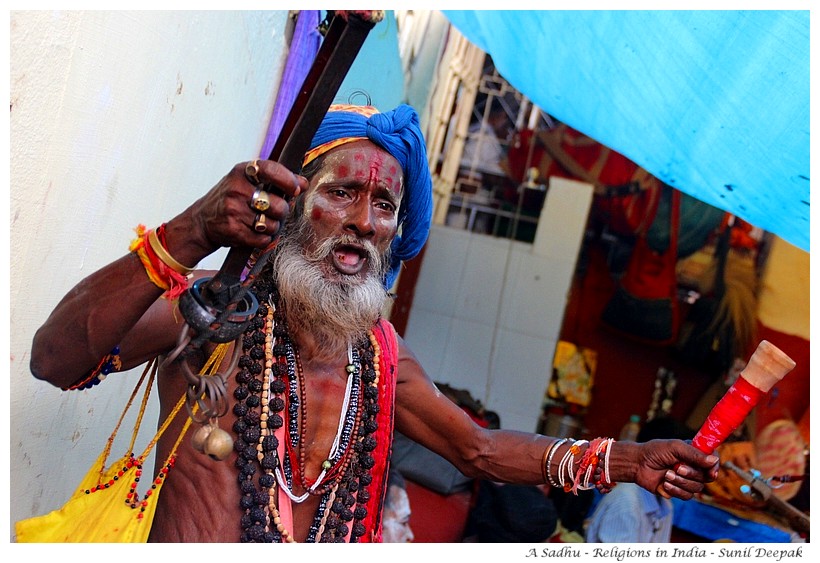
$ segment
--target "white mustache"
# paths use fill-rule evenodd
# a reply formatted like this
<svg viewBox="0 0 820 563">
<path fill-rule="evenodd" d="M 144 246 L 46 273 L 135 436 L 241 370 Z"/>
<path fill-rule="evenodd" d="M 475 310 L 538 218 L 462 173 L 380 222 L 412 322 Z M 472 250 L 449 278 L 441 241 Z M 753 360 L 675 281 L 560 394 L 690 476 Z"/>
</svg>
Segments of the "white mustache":
<svg viewBox="0 0 820 563">
<path fill-rule="evenodd" d="M 370 273 L 381 273 L 385 262 L 383 255 L 379 253 L 372 241 L 362 240 L 350 235 L 340 235 L 323 240 L 311 253 L 305 253 L 305 258 L 309 261 L 318 263 L 330 256 L 334 249 L 340 246 L 346 245 L 358 247 L 364 252 Z"/>
</svg>

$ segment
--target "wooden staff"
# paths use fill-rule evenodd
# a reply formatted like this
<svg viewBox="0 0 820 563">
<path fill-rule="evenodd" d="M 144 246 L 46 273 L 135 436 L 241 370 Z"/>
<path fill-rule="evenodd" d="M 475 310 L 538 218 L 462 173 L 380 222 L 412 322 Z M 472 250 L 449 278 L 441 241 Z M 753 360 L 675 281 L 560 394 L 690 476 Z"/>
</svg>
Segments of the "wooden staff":
<svg viewBox="0 0 820 563">
<path fill-rule="evenodd" d="M 165 363 L 181 361 L 182 374 L 188 383 L 187 404 L 190 416 L 197 422 L 204 423 L 213 418 L 223 416 L 227 410 L 227 378 L 238 362 L 241 346 L 235 344 L 234 351 L 226 370 L 212 374 L 194 373 L 185 359 L 192 352 L 202 347 L 205 342 L 226 343 L 238 339 L 258 309 L 258 301 L 249 289 L 255 275 L 256 267 L 243 279 L 242 274 L 255 251 L 251 248 L 233 247 L 229 252 L 220 270 L 211 278 L 199 278 L 179 299 L 179 309 L 186 322 L 179 336 L 176 349 L 166 357 Z M 295 173 L 301 172 L 302 159 L 370 30 L 384 17 L 384 11 L 339 11 L 327 14 L 332 20 L 319 51 L 293 104 L 270 158 L 279 162 Z M 267 255 L 274 247 L 273 242 L 261 255 Z M 265 186 L 266 191 L 274 191 L 273 186 Z M 259 256 L 258 264 L 264 263 Z"/>
</svg>

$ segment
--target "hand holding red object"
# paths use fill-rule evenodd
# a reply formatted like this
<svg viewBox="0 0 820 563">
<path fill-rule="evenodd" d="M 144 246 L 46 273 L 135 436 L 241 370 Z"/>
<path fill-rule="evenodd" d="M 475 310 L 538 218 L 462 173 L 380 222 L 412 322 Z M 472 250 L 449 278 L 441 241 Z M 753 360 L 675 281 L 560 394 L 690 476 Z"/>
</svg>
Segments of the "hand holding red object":
<svg viewBox="0 0 820 563">
<path fill-rule="evenodd" d="M 768 341 L 762 340 L 737 379 L 712 409 L 693 440 L 693 446 L 704 453 L 711 454 L 733 432 L 737 429 L 762 397 L 766 394 L 795 367 L 796 363 L 783 352 Z M 658 493 L 669 498 L 662 485 L 657 488 Z M 675 466 L 676 473 L 679 466 Z"/>
</svg>

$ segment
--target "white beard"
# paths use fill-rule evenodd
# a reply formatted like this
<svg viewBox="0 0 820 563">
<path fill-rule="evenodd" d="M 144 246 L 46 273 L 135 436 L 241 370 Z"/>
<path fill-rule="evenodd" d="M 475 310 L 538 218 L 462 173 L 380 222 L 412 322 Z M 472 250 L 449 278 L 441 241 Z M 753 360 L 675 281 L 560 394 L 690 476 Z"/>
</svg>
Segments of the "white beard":
<svg viewBox="0 0 820 563">
<path fill-rule="evenodd" d="M 281 237 L 276 249 L 274 260 L 274 277 L 284 308 L 289 329 L 310 334 L 316 340 L 317 348 L 330 359 L 347 352 L 347 345 L 363 339 L 382 313 L 388 295 L 382 283 L 383 274 L 389 261 L 388 257 L 379 255 L 374 246 L 368 242 L 357 240 L 357 244 L 364 244 L 368 254 L 368 271 L 364 279 L 342 276 L 342 279 L 331 279 L 326 275 L 329 253 L 342 241 L 343 237 L 324 240 L 314 252 L 307 254 L 305 248 L 314 235 L 307 221 L 294 217 Z"/>
</svg>

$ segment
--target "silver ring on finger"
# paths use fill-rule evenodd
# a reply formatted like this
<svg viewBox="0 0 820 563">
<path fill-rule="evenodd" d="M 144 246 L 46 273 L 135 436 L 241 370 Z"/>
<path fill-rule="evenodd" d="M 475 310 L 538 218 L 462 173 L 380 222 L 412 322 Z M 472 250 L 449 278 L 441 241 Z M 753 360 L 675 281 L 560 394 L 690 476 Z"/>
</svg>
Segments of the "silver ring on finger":
<svg viewBox="0 0 820 563">
<path fill-rule="evenodd" d="M 263 212 L 270 208 L 270 201 L 269 194 L 260 187 L 254 191 L 252 195 L 249 203 L 251 208 L 259 212 Z"/>
<path fill-rule="evenodd" d="M 255 218 L 253 227 L 254 231 L 259 232 L 265 232 L 267 228 L 265 215 L 262 213 L 257 213 Z"/>
</svg>

